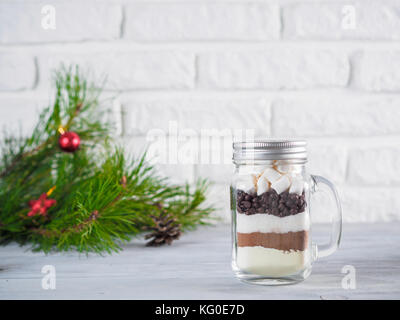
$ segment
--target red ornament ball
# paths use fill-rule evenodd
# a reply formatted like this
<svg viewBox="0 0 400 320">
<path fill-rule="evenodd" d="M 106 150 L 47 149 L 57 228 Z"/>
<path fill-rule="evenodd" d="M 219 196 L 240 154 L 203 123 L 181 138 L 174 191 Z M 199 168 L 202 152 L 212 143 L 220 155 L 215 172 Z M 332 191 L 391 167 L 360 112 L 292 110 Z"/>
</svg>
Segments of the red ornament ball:
<svg viewBox="0 0 400 320">
<path fill-rule="evenodd" d="M 75 152 L 78 148 L 80 144 L 80 139 L 79 135 L 74 132 L 64 132 L 59 138 L 59 145 L 62 150 L 66 152 Z"/>
</svg>

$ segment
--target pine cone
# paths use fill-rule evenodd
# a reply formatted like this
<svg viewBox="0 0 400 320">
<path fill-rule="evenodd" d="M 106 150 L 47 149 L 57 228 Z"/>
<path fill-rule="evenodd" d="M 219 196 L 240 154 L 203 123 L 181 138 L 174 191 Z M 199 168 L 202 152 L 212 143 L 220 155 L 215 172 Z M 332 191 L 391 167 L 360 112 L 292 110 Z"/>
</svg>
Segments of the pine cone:
<svg viewBox="0 0 400 320">
<path fill-rule="evenodd" d="M 155 226 L 153 227 L 148 227 L 147 230 L 151 230 L 152 232 L 146 235 L 144 239 L 153 239 L 146 244 L 148 246 L 160 246 L 166 244 L 170 245 L 174 240 L 178 239 L 181 235 L 181 225 L 176 223 L 176 219 L 169 214 L 165 214 L 163 211 L 158 217 L 153 215 L 150 217 L 153 219 Z"/>
</svg>

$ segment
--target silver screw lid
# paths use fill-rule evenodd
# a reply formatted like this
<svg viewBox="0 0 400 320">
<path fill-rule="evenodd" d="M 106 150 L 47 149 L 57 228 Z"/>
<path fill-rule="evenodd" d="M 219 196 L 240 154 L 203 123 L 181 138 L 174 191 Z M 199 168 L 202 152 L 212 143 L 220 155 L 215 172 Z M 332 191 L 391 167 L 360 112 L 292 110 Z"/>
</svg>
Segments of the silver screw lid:
<svg viewBox="0 0 400 320">
<path fill-rule="evenodd" d="M 305 140 L 285 139 L 266 139 L 264 140 L 238 141 L 233 143 L 233 158 L 234 162 L 244 160 L 297 160 L 300 162 L 307 162 L 307 143 Z"/>
</svg>

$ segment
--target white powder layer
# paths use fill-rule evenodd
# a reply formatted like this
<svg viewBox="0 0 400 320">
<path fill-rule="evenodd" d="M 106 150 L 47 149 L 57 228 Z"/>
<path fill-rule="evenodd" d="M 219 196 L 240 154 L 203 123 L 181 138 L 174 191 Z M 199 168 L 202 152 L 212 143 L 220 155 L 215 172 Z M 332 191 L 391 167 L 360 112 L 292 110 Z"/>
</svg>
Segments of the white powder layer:
<svg viewBox="0 0 400 320">
<path fill-rule="evenodd" d="M 257 214 L 249 215 L 237 213 L 237 232 L 244 233 L 260 232 L 267 233 L 280 233 L 295 232 L 305 230 L 309 230 L 310 226 L 310 218 L 308 212 L 304 210 L 304 212 L 284 217 L 278 217 L 273 215 L 267 214 Z"/>
<path fill-rule="evenodd" d="M 239 269 L 243 271 L 259 275 L 275 277 L 283 276 L 287 276 L 298 272 L 309 266 L 310 263 L 309 250 L 301 251 L 290 251 L 290 252 L 258 246 L 253 247 L 237 247 L 237 258 L 236 262 Z"/>
</svg>

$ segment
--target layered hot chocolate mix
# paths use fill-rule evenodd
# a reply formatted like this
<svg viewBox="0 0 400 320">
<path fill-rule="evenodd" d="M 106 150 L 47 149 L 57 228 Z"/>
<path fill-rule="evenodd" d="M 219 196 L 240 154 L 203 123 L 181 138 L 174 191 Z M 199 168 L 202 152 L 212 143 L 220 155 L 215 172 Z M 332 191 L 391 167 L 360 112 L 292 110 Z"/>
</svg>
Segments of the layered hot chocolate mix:
<svg viewBox="0 0 400 320">
<path fill-rule="evenodd" d="M 242 177 L 237 186 L 236 196 L 237 226 L 237 263 L 239 268 L 252 273 L 275 276 L 289 275 L 303 269 L 308 262 L 309 230 L 310 221 L 306 210 L 307 206 L 303 178 L 297 174 L 292 176 L 278 171 L 274 168 L 268 168 L 259 174 Z M 251 177 L 255 177 L 254 183 Z"/>
</svg>

